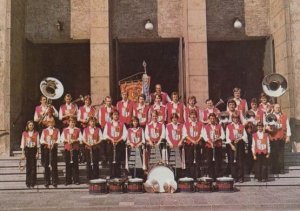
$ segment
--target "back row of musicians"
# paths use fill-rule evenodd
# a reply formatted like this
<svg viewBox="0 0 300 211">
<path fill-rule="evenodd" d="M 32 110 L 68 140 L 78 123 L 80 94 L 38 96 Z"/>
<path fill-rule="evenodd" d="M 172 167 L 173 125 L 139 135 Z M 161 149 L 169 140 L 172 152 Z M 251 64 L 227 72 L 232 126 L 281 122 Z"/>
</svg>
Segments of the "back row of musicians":
<svg viewBox="0 0 300 211">
<path fill-rule="evenodd" d="M 251 110 L 255 115 L 250 118 L 244 116 L 248 109 L 246 100 L 240 98 L 241 91 L 238 87 L 233 90 L 234 97 L 227 102 L 227 109 L 228 119 L 221 119 L 219 110 L 213 105 L 212 99 L 206 100 L 207 108 L 201 111 L 196 104 L 196 100 L 194 96 L 188 98 L 186 107 L 179 99 L 178 93 L 173 92 L 170 99 L 166 93 L 161 91 L 161 86 L 156 84 L 156 92 L 152 94 L 153 105 L 145 105 L 145 95 L 140 95 L 136 104 L 128 99 L 128 92 L 122 92 L 122 100 L 117 103 L 116 107 L 112 106 L 112 98 L 107 96 L 104 103 L 97 112 L 95 107 L 91 106 L 91 96 L 84 96 L 84 105 L 78 109 L 76 104 L 71 102 L 71 94 L 65 94 L 65 103 L 60 108 L 58 113 L 52 105 L 46 103 L 47 99 L 42 95 L 41 100 L 41 105 L 36 107 L 33 121 L 28 122 L 22 136 L 21 146 L 23 154 L 27 161 L 26 170 L 26 186 L 33 187 L 36 183 L 36 162 L 39 147 L 41 148 L 42 164 L 45 168 L 45 186 L 49 187 L 51 183 L 55 188 L 58 182 L 57 165 L 57 145 L 61 143 L 64 147 L 64 154 L 66 165 L 66 177 L 65 186 L 74 183 L 79 185 L 79 154 L 83 152 L 87 166 L 87 179 L 99 178 L 99 161 L 110 168 L 112 178 L 121 176 L 121 166 L 125 164 L 125 152 L 126 144 L 130 148 L 139 148 L 141 152 L 141 158 L 145 165 L 144 170 L 148 171 L 151 148 L 156 147 L 162 148 L 166 147 L 168 151 L 173 148 L 179 148 L 182 162 L 183 176 L 194 177 L 201 176 L 201 167 L 206 166 L 206 174 L 213 178 L 219 177 L 225 174 L 233 177 L 236 181 L 243 182 L 245 167 L 249 174 L 253 169 L 253 160 L 256 160 L 255 174 L 258 181 L 267 179 L 267 158 L 271 156 L 272 173 L 277 174 L 284 172 L 284 164 L 283 160 L 285 143 L 289 141 L 291 134 L 288 118 L 282 112 L 279 104 L 270 105 L 265 94 L 261 94 L 260 105 L 256 99 L 251 100 Z M 273 113 L 278 118 L 278 123 L 276 127 L 266 124 L 265 116 L 269 113 Z M 228 162 L 226 173 L 222 169 L 223 156 L 221 147 L 226 145 L 226 150 Z M 55 127 L 54 116 L 58 116 L 63 124 L 61 131 Z M 41 123 L 42 128 L 39 132 L 34 129 L 34 122 Z M 245 166 L 245 149 L 249 158 Z M 75 127 L 78 120 L 80 127 Z"/>
</svg>

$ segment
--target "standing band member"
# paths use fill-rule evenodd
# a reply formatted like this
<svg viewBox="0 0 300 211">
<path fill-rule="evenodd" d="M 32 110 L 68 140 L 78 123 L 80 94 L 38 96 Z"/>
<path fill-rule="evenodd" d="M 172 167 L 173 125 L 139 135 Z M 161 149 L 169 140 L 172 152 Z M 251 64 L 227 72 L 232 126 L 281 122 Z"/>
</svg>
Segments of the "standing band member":
<svg viewBox="0 0 300 211">
<path fill-rule="evenodd" d="M 75 127 L 76 122 L 76 118 L 70 118 L 69 121 L 69 126 L 63 130 L 61 137 L 61 142 L 65 143 L 64 144 L 64 146 L 66 169 L 66 178 L 65 185 L 67 185 L 72 184 L 72 180 L 77 185 L 79 185 L 79 166 L 78 162 L 79 158 L 78 159 L 79 153 L 79 145 L 82 140 L 82 136 L 81 132 L 79 128 Z"/>
<path fill-rule="evenodd" d="M 57 157 L 57 150 L 58 150 L 57 146 L 60 139 L 60 133 L 58 129 L 54 128 L 55 122 L 54 120 L 47 123 L 49 124 L 48 128 L 44 129 L 41 136 L 40 143 L 44 146 L 44 150 L 42 155 L 44 158 L 45 164 L 44 162 L 45 174 L 45 187 L 48 188 L 51 183 L 50 179 L 52 176 L 52 185 L 57 188 L 58 180 Z"/>
<path fill-rule="evenodd" d="M 244 117 L 241 111 L 239 110 L 237 110 L 237 106 L 236 101 L 232 100 L 234 99 L 229 99 L 231 100 L 228 100 L 227 105 L 228 109 L 227 107 L 228 110 L 227 111 L 229 115 L 229 122 L 232 122 L 232 116 L 234 115 L 238 115 L 241 122 L 244 122 Z"/>
<path fill-rule="evenodd" d="M 125 141 L 127 137 L 127 130 L 125 124 L 119 120 L 119 113 L 116 109 L 112 114 L 112 121 L 107 123 L 104 129 L 103 134 L 103 138 L 107 140 L 107 150 L 110 169 L 112 178 L 116 178 L 121 177 L 121 165 L 125 160 Z"/>
<path fill-rule="evenodd" d="M 170 123 L 171 121 L 172 114 L 176 113 L 178 117 L 178 122 L 182 124 L 184 123 L 184 113 L 185 107 L 183 103 L 179 102 L 179 96 L 177 92 L 173 92 L 171 96 L 172 97 L 172 101 L 166 104 L 167 112 L 167 122 Z"/>
<path fill-rule="evenodd" d="M 255 161 L 255 177 L 260 183 L 262 180 L 267 181 L 268 179 L 268 160 L 270 152 L 270 144 L 268 134 L 263 131 L 263 124 L 264 123 L 260 122 L 256 125 L 258 130 L 257 132 L 253 134 L 252 149 L 253 157 Z"/>
<path fill-rule="evenodd" d="M 203 126 L 203 125 L 199 120 L 198 122 L 197 114 L 195 110 L 191 110 L 189 113 L 189 120 L 191 121 L 186 121 L 183 128 L 183 136 L 185 139 L 185 153 L 186 171 L 185 176 L 193 178 L 198 178 L 202 172 L 198 171 L 198 170 L 200 166 L 203 159 L 203 154 L 201 153 L 202 149 L 201 142 L 201 134 Z"/>
<path fill-rule="evenodd" d="M 149 106 L 145 104 L 145 100 L 146 96 L 143 94 L 138 97 L 138 103 L 136 103 L 133 107 L 133 116 L 136 116 L 139 120 L 139 125 L 143 128 L 145 128 L 147 123 L 148 123 L 148 118 Z"/>
<path fill-rule="evenodd" d="M 22 134 L 21 146 L 20 147 L 22 150 L 22 159 L 26 159 L 26 186 L 29 188 L 33 188 L 36 184 L 36 165 L 38 156 L 39 140 L 39 134 L 38 132 L 34 130 L 34 125 L 33 121 L 28 121 L 26 125 L 25 131 Z"/>
<path fill-rule="evenodd" d="M 59 120 L 61 120 L 63 124 L 63 127 L 67 127 L 69 121 L 68 121 L 70 117 L 76 118 L 77 116 L 77 114 L 78 108 L 76 104 L 71 103 L 72 99 L 71 95 L 70 94 L 66 94 L 64 98 L 65 104 L 61 105 L 59 111 Z"/>
<path fill-rule="evenodd" d="M 231 175 L 235 180 L 240 182 L 244 182 L 244 166 L 245 148 L 245 144 L 248 140 L 246 132 L 243 125 L 240 123 L 240 119 L 238 114 L 236 113 L 237 114 L 232 114 L 232 123 L 228 125 L 227 124 L 226 133 L 226 148 L 228 159 L 228 163 Z"/>
<path fill-rule="evenodd" d="M 161 101 L 163 105 L 165 105 L 169 102 L 171 102 L 171 100 L 167 93 L 162 91 L 162 88 L 160 84 L 156 84 L 155 87 L 155 92 L 151 94 L 151 102 L 153 103 L 155 101 L 155 97 L 156 95 L 160 95 L 161 97 Z"/>
<path fill-rule="evenodd" d="M 215 113 L 210 113 L 208 117 L 209 119 L 209 124 L 205 125 L 203 129 L 203 135 L 202 133 L 203 138 L 206 143 L 206 154 L 208 169 L 208 173 L 211 178 L 215 178 L 223 176 L 222 167 L 222 142 L 225 138 L 224 130 L 223 129 L 221 125 L 217 123 L 217 117 Z"/>
<path fill-rule="evenodd" d="M 116 106 L 119 113 L 119 117 L 120 121 L 124 123 L 127 128 L 129 127 L 132 116 L 133 108 L 133 103 L 132 101 L 128 99 L 128 92 L 124 90 L 123 90 L 121 94 L 122 96 L 122 100 L 118 102 Z"/>
<path fill-rule="evenodd" d="M 263 111 L 265 114 L 267 111 L 269 109 L 267 108 L 271 106 L 270 102 L 268 102 L 268 97 L 265 93 L 261 93 L 260 98 L 259 110 Z"/>
<path fill-rule="evenodd" d="M 99 167 L 100 149 L 99 151 L 101 139 L 102 140 L 103 139 L 101 129 L 97 127 L 96 126 L 96 121 L 97 121 L 95 117 L 91 117 L 89 120 L 89 127 L 86 127 L 83 131 L 83 142 L 85 145 L 85 152 L 86 164 L 87 178 L 88 180 L 95 179 L 99 178 Z"/>
<path fill-rule="evenodd" d="M 220 112 L 220 110 L 218 108 L 214 107 L 214 105 L 212 99 L 207 99 L 206 102 L 206 107 L 202 112 L 200 120 L 204 123 L 207 124 L 209 119 L 209 117 L 208 119 L 209 114 L 214 113 L 218 116 Z"/>
<path fill-rule="evenodd" d="M 157 119 L 157 121 L 163 124 L 166 122 L 167 113 L 166 106 L 162 104 L 161 99 L 162 101 L 162 99 L 161 95 L 156 95 L 154 99 L 154 103 L 150 108 L 148 114 L 148 118 L 150 123 L 152 116 L 153 112 L 156 111 L 158 116 Z"/>
<path fill-rule="evenodd" d="M 196 105 L 197 101 L 195 96 L 191 96 L 188 98 L 187 105 L 185 108 L 184 113 L 184 121 L 186 122 L 190 121 L 190 112 L 192 111 L 196 112 L 196 115 L 198 119 L 197 121 L 199 121 L 201 119 L 200 116 L 200 108 Z"/>
<path fill-rule="evenodd" d="M 233 89 L 233 96 L 232 101 L 233 99 L 236 103 L 236 107 L 237 105 L 236 109 L 242 113 L 243 116 L 248 109 L 247 101 L 246 100 L 241 98 L 241 89 L 236 87 L 236 88 Z"/>
</svg>

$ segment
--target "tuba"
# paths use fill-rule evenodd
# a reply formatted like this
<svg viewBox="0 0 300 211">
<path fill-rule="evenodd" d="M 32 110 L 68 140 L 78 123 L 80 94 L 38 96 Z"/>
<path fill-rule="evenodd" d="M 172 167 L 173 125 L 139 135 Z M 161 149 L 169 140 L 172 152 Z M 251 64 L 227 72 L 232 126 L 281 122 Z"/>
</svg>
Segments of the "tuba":
<svg viewBox="0 0 300 211">
<path fill-rule="evenodd" d="M 264 77 L 262 83 L 262 87 L 265 94 L 271 97 L 278 97 L 284 94 L 287 90 L 287 81 L 283 76 L 279 74 L 273 73 L 274 74 L 270 74 Z"/>
</svg>

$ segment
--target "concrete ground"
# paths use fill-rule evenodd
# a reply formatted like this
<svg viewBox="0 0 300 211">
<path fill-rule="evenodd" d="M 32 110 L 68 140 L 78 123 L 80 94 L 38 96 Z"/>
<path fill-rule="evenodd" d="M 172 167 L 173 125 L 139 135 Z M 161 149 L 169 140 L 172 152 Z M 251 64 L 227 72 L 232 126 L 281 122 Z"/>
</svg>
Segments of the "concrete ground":
<svg viewBox="0 0 300 211">
<path fill-rule="evenodd" d="M 124 210 L 122 211 L 131 210 L 199 210 L 264 210 L 300 210 L 300 186 L 291 187 L 240 187 L 239 191 L 231 193 L 222 193 L 218 192 L 208 193 L 195 193 L 155 194 L 144 193 L 140 194 L 118 194 L 90 195 L 87 189 L 73 190 L 54 189 L 35 191 L 4 191 L 0 192 L 0 210 Z"/>
</svg>

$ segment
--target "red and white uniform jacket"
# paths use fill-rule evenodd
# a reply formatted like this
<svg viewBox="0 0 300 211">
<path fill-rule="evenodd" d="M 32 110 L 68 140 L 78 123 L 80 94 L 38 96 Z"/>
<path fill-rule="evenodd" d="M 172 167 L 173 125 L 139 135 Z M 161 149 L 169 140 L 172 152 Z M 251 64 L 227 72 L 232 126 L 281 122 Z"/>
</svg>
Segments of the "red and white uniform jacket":
<svg viewBox="0 0 300 211">
<path fill-rule="evenodd" d="M 225 138 L 224 130 L 220 124 L 212 125 L 214 124 L 209 124 L 205 125 L 202 131 L 202 136 L 205 142 L 207 142 L 205 147 L 212 148 L 211 144 L 209 143 L 213 143 L 215 147 L 222 147 L 222 140 L 226 139 Z"/>
<path fill-rule="evenodd" d="M 178 147 L 178 145 L 183 138 L 183 124 L 178 123 L 175 125 L 174 123 L 170 123 L 166 125 L 166 139 L 168 143 L 173 145 L 174 147 Z"/>
<path fill-rule="evenodd" d="M 25 147 L 31 148 L 36 147 L 40 148 L 38 147 L 40 146 L 39 141 L 39 133 L 36 131 L 24 131 L 22 134 L 21 144 L 20 147 L 21 149 L 25 149 Z"/>
<path fill-rule="evenodd" d="M 160 93 L 160 94 L 162 98 L 161 102 L 162 102 L 163 105 L 165 105 L 169 102 L 171 102 L 171 100 L 167 93 L 163 92 Z M 158 94 L 155 92 L 153 93 L 151 93 L 151 102 L 153 103 L 155 100 L 155 96 Z"/>
<path fill-rule="evenodd" d="M 266 104 L 260 103 L 258 107 L 258 109 L 264 112 L 265 114 L 267 111 L 269 106 L 271 106 L 271 105 L 268 101 Z"/>
<path fill-rule="evenodd" d="M 40 144 L 46 144 L 51 145 L 55 143 L 58 143 L 60 139 L 60 133 L 59 129 L 52 127 L 53 128 L 49 127 L 45 129 L 42 132 L 40 140 Z"/>
<path fill-rule="evenodd" d="M 201 117 L 199 116 L 201 116 L 201 112 L 199 107 L 197 106 L 192 107 L 189 105 L 185 107 L 184 112 L 184 121 L 186 122 L 190 121 L 189 114 L 190 116 L 190 111 L 193 110 L 196 112 L 198 121 L 201 121 Z"/>
<path fill-rule="evenodd" d="M 289 121 L 286 115 L 281 113 L 277 114 L 274 111 L 273 113 L 277 118 L 278 128 L 277 128 L 275 133 L 271 133 L 269 137 L 270 139 L 270 141 L 283 140 L 287 139 L 285 138 L 291 136 L 291 131 Z"/>
<path fill-rule="evenodd" d="M 152 113 L 153 111 L 157 111 L 158 115 L 157 121 L 161 123 L 162 123 L 166 122 L 167 112 L 166 106 L 162 105 L 164 104 L 157 105 L 159 104 L 153 104 L 150 108 L 148 114 L 148 119 L 150 123 Z"/>
<path fill-rule="evenodd" d="M 83 140 L 89 144 L 92 145 L 102 140 L 103 138 L 103 136 L 100 128 L 96 127 L 93 127 L 90 126 L 86 127 L 83 131 Z"/>
<path fill-rule="evenodd" d="M 258 109 L 257 110 L 249 109 L 254 112 L 255 116 L 255 118 L 249 120 L 252 120 L 252 122 L 255 126 L 258 122 L 263 122 L 264 120 L 264 112 Z M 244 125 L 248 123 L 247 122 L 246 118 L 244 118 L 244 122 L 243 123 Z"/>
<path fill-rule="evenodd" d="M 233 112 L 228 110 L 227 112 L 229 113 L 229 118 L 228 122 L 232 122 L 232 115 L 235 113 L 237 113 L 240 118 L 241 123 L 244 123 L 245 122 L 244 117 L 241 111 L 237 110 L 236 110 Z"/>
<path fill-rule="evenodd" d="M 143 143 L 145 143 L 145 138 L 143 129 L 140 127 L 136 128 L 130 128 L 128 129 L 128 133 L 127 142 L 131 144 L 135 147 L 140 144 Z"/>
<path fill-rule="evenodd" d="M 176 103 L 172 101 L 173 102 L 170 102 L 166 105 L 167 109 L 167 122 L 170 123 L 171 121 L 171 117 L 173 113 L 177 113 L 179 118 L 178 117 L 178 122 L 182 124 L 184 123 L 184 111 L 185 107 L 183 103 L 180 102 Z"/>
<path fill-rule="evenodd" d="M 133 116 L 136 116 L 139 120 L 139 124 L 142 126 L 146 126 L 146 125 L 148 122 L 148 113 L 150 108 L 148 107 L 150 106 L 143 104 L 145 105 L 141 105 L 138 103 L 134 105 L 133 110 Z"/>
<path fill-rule="evenodd" d="M 114 141 L 115 142 L 119 141 L 120 139 L 125 140 L 126 140 L 127 136 L 127 131 L 126 127 L 124 123 L 120 121 L 111 121 L 113 122 L 108 122 L 105 127 L 103 133 L 103 138 L 106 139 L 110 139 Z"/>
<path fill-rule="evenodd" d="M 68 127 L 66 128 L 64 128 L 62 133 L 61 136 L 61 142 L 64 143 L 64 149 L 68 151 L 72 150 L 70 149 L 79 150 L 79 144 L 82 143 L 82 134 L 79 128 L 75 127 L 74 128 Z"/>
<path fill-rule="evenodd" d="M 257 131 L 257 132 L 253 134 L 252 143 L 252 153 L 255 154 L 269 154 L 270 152 L 270 144 L 269 140 L 268 135 L 267 133 Z"/>
<path fill-rule="evenodd" d="M 153 121 L 146 125 L 145 132 L 145 137 L 146 141 L 149 140 L 155 144 L 157 144 L 161 142 L 165 137 L 166 133 L 164 124 L 157 122 L 153 122 Z"/>
<path fill-rule="evenodd" d="M 240 99 L 232 98 L 236 103 L 237 106 L 236 109 L 237 110 L 242 112 L 243 115 L 248 109 L 248 105 L 246 100 L 244 99 L 238 98 Z M 228 108 L 227 109 L 228 111 Z"/>
<path fill-rule="evenodd" d="M 58 117 L 58 113 L 54 106 L 50 105 L 50 108 L 48 108 L 49 107 L 45 105 L 45 106 L 40 105 L 35 107 L 34 120 L 35 122 L 39 122 L 40 120 L 43 116 L 45 112 L 49 111 L 49 109 L 51 109 L 51 115 L 47 114 L 44 118 L 45 121 L 50 120 L 52 120 L 53 116 L 56 117 Z"/>
<path fill-rule="evenodd" d="M 104 128 L 107 122 L 111 122 L 112 121 L 111 117 L 111 113 L 116 109 L 114 106 L 109 107 L 105 106 L 104 106 L 100 107 L 100 108 L 98 112 L 98 116 L 99 124 L 100 124 L 102 129 Z"/>
<path fill-rule="evenodd" d="M 231 123 L 227 125 L 226 132 L 226 144 L 228 144 L 236 140 L 240 140 L 241 138 L 246 144 L 248 141 L 247 134 L 245 129 L 243 125 L 241 124 L 239 124 Z"/>
<path fill-rule="evenodd" d="M 68 121 L 69 117 L 65 118 L 63 118 L 64 116 L 69 115 L 77 116 L 77 114 L 78 108 L 76 104 L 71 104 L 73 103 L 68 104 L 66 103 L 62 105 L 61 104 L 59 111 L 59 120 L 62 120 L 64 124 L 68 124 Z"/>
<path fill-rule="evenodd" d="M 199 141 L 201 137 L 202 133 L 203 124 L 201 122 L 197 121 L 198 122 L 186 121 L 183 127 L 183 138 L 189 137 L 188 138 L 193 140 L 194 141 Z M 185 143 L 189 145 L 193 144 L 192 142 L 186 139 L 186 141 Z"/>
<path fill-rule="evenodd" d="M 201 117 L 201 121 L 206 123 L 208 122 L 208 118 L 209 114 L 214 113 L 218 116 L 218 115 L 220 112 L 220 110 L 216 108 L 212 108 L 212 109 L 207 108 L 203 110 L 202 113 Z"/>
<path fill-rule="evenodd" d="M 87 122 L 90 117 L 96 117 L 96 109 L 94 107 L 90 106 L 83 105 L 85 106 L 81 106 L 78 111 L 77 116 L 77 120 L 82 123 L 80 124 L 84 127 L 87 127 L 88 126 Z"/>
<path fill-rule="evenodd" d="M 134 103 L 132 101 L 128 100 L 126 101 L 122 100 L 118 102 L 117 101 L 117 106 L 116 106 L 119 113 L 119 117 L 120 121 L 128 125 L 130 124 L 132 116 L 133 110 L 133 105 Z"/>
</svg>

